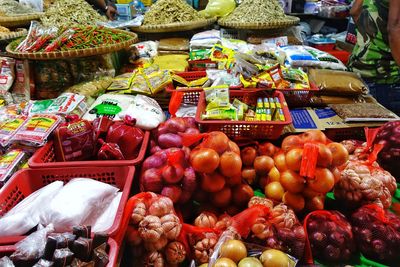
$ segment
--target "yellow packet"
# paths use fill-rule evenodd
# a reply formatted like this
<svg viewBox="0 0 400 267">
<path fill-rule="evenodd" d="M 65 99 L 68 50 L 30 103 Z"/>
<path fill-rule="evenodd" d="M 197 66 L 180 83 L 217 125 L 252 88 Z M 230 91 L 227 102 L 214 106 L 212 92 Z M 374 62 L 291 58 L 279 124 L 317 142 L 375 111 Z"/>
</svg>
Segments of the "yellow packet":
<svg viewBox="0 0 400 267">
<path fill-rule="evenodd" d="M 217 108 L 207 111 L 205 115 L 204 113 L 202 116 L 202 119 L 219 120 L 238 120 L 237 111 L 236 109 L 232 108 L 227 109 L 223 108 Z"/>
<path fill-rule="evenodd" d="M 266 96 L 263 100 L 264 108 L 269 109 L 270 109 L 270 105 L 269 100 Z"/>
<path fill-rule="evenodd" d="M 277 109 L 281 109 L 282 107 L 280 101 L 278 97 L 276 97 L 274 98 L 276 106 Z"/>
<path fill-rule="evenodd" d="M 132 72 L 134 73 L 126 73 L 115 77 L 110 85 L 110 86 L 106 89 L 110 91 L 119 90 L 126 90 L 130 88 L 131 82 L 133 78 L 136 74 L 136 72 Z"/>
<path fill-rule="evenodd" d="M 229 89 L 226 85 L 223 85 L 219 86 L 204 88 L 204 90 L 206 98 L 207 105 L 206 110 L 208 110 L 216 108 L 226 107 L 230 105 L 229 98 Z"/>
<path fill-rule="evenodd" d="M 273 118 L 276 110 L 276 104 L 274 100 L 275 99 L 271 97 L 270 96 L 269 101 L 271 111 L 271 115 Z"/>
<path fill-rule="evenodd" d="M 171 76 L 172 80 L 184 85 L 184 86 L 189 87 L 197 87 L 202 86 L 209 80 L 208 77 L 202 77 L 202 78 L 191 81 L 188 81 L 182 77 L 178 75 L 174 74 L 173 73 L 172 78 Z"/>
<path fill-rule="evenodd" d="M 252 87 L 256 87 L 257 85 L 257 79 L 256 81 L 252 79 L 253 80 L 249 80 L 251 81 L 245 79 L 241 73 L 240 76 L 240 80 L 243 85 L 245 88 Z"/>
<path fill-rule="evenodd" d="M 153 95 L 163 90 L 168 84 L 172 83 L 172 80 L 168 70 L 162 70 L 160 71 L 154 72 L 148 75 L 147 75 L 146 79 L 148 86 L 150 89 L 152 95 Z"/>
<path fill-rule="evenodd" d="M 239 107 L 237 106 L 242 105 L 245 113 L 246 111 L 247 113 L 248 108 L 249 108 L 247 104 L 243 102 L 242 103 L 239 99 L 235 98 L 232 104 L 234 105 L 232 106 Z"/>
<path fill-rule="evenodd" d="M 282 109 L 280 108 L 278 108 L 275 113 L 274 120 L 275 121 L 285 121 L 285 117 Z"/>
<path fill-rule="evenodd" d="M 145 76 L 142 72 L 143 71 L 138 71 L 138 72 L 134 77 L 128 90 L 121 90 L 115 93 L 120 94 L 134 94 L 138 93 L 140 94 L 151 95 L 151 91 L 149 87 Z"/>
</svg>

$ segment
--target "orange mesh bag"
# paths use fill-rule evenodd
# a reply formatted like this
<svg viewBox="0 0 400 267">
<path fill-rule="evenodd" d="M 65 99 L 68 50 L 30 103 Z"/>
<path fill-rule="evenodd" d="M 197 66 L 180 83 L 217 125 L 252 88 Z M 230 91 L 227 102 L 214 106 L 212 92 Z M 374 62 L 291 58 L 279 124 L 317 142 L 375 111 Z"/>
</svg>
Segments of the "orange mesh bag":
<svg viewBox="0 0 400 267">
<path fill-rule="evenodd" d="M 116 239 L 120 241 L 123 237 L 123 234 L 126 234 L 128 249 L 133 257 L 132 258 L 138 266 L 156 266 L 153 264 L 161 262 L 167 264 L 178 264 L 184 261 L 188 251 L 188 247 L 182 231 L 182 223 L 174 209 L 173 202 L 169 198 L 150 192 L 143 192 L 132 197 L 128 202 L 124 212 L 124 220 L 121 229 L 126 229 L 126 233 L 120 233 Z"/>
<path fill-rule="evenodd" d="M 390 266 L 398 266 L 400 259 L 400 255 L 398 252 L 400 245 L 400 218 L 376 204 L 370 204 L 362 207 L 352 214 L 351 219 L 355 241 L 363 255 L 367 257 L 389 265 Z"/>
<path fill-rule="evenodd" d="M 313 257 L 331 263 L 345 262 L 349 260 L 355 251 L 355 245 L 351 225 L 346 219 L 344 215 L 337 211 L 318 210 L 308 214 L 304 220 L 304 227 L 307 236 L 306 255 L 306 260 L 308 264 L 313 264 Z"/>
</svg>

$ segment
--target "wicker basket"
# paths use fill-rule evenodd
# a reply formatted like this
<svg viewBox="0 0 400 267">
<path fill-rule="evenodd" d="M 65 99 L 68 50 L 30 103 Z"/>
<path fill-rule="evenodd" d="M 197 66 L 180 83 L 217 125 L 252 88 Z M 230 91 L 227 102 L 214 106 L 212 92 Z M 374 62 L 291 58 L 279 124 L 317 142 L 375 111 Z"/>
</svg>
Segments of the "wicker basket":
<svg viewBox="0 0 400 267">
<path fill-rule="evenodd" d="M 44 13 L 35 13 L 31 14 L 15 16 L 0 16 L 0 24 L 1 26 L 10 27 L 17 27 L 28 26 L 32 20 L 38 20 L 42 15 L 43 17 Z"/>
<path fill-rule="evenodd" d="M 42 52 L 24 53 L 16 52 L 11 49 L 11 43 L 5 48 L 10 57 L 22 59 L 41 60 L 51 60 L 58 59 L 75 58 L 86 57 L 91 56 L 105 54 L 121 50 L 130 46 L 138 41 L 138 37 L 137 34 L 121 30 L 114 29 L 113 31 L 118 32 L 122 32 L 126 34 L 129 34 L 132 38 L 129 40 L 109 45 L 91 48 L 85 49 L 80 49 L 63 51 L 49 52 Z"/>
<path fill-rule="evenodd" d="M 187 31 L 204 27 L 208 26 L 212 24 L 216 21 L 216 18 L 212 18 L 210 19 L 206 19 L 189 22 L 181 22 L 159 25 L 144 25 L 137 27 L 133 27 L 130 29 L 137 32 L 146 33 L 157 33 L 174 32 Z"/>
<path fill-rule="evenodd" d="M 227 22 L 223 20 L 219 20 L 218 23 L 221 26 L 230 28 L 241 29 L 254 30 L 271 29 L 275 29 L 286 28 L 297 24 L 301 20 L 297 17 L 291 16 L 286 15 L 284 20 L 274 21 L 268 21 L 260 23 L 255 23 L 233 22 Z"/>
<path fill-rule="evenodd" d="M 23 36 L 27 34 L 27 30 L 22 28 L 18 29 L 16 29 L 16 30 L 3 35 L 0 35 L 0 42 L 7 42 L 12 40 Z"/>
</svg>

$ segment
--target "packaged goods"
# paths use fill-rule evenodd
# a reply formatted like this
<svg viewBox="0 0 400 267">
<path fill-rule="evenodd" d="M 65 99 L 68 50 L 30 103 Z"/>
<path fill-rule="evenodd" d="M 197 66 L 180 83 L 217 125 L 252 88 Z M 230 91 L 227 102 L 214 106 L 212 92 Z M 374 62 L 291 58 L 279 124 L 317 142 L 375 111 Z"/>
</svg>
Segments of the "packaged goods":
<svg viewBox="0 0 400 267">
<path fill-rule="evenodd" d="M 215 17 L 223 17 L 228 15 L 236 8 L 236 4 L 234 0 L 210 0 L 212 1 L 208 1 L 208 3 L 205 9 L 199 12 L 203 15 L 206 17 L 210 17 L 208 18 Z"/>
<path fill-rule="evenodd" d="M 318 93 L 324 95 L 353 95 L 368 94 L 368 87 L 356 73 L 341 71 L 326 70 L 314 69 L 310 69 L 308 72 L 310 80 L 318 86 L 320 90 Z"/>
<path fill-rule="evenodd" d="M 161 70 L 165 70 L 181 72 L 186 70 L 189 66 L 187 61 L 188 57 L 188 55 L 179 55 L 175 54 L 173 55 L 169 55 L 155 56 L 153 64 L 158 65 Z"/>
<path fill-rule="evenodd" d="M 118 114 L 123 111 L 126 111 L 131 104 L 134 104 L 135 98 L 134 96 L 123 95 L 109 94 L 105 94 L 100 96 L 99 96 L 86 113 L 83 117 L 84 120 L 92 121 L 97 118 L 104 116 L 114 120 L 119 120 Z"/>
<path fill-rule="evenodd" d="M 1 123 L 0 124 L 0 145 L 3 147 L 7 147 L 10 143 L 12 138 L 15 134 L 21 127 L 27 118 L 24 116 L 12 116 L 6 120 Z"/>
<path fill-rule="evenodd" d="M 0 188 L 4 185 L 16 170 L 25 163 L 26 160 L 28 155 L 24 152 L 21 150 L 16 149 L 12 149 L 7 152 L 3 155 L 0 156 Z"/>
<path fill-rule="evenodd" d="M 385 121 L 398 120 L 399 118 L 398 116 L 378 103 L 356 103 L 352 104 L 331 104 L 329 105 L 337 114 L 339 116 L 346 122 L 374 121 Z"/>
<path fill-rule="evenodd" d="M 15 59 L 4 57 L 0 57 L 0 90 L 4 90 L 6 91 L 10 90 L 13 84 L 15 77 Z"/>
<path fill-rule="evenodd" d="M 26 60 L 17 60 L 15 65 L 16 73 L 16 77 L 12 89 L 13 94 L 20 99 L 22 99 L 26 101 L 30 100 L 31 96 L 30 79 L 30 75 L 29 62 Z"/>
<path fill-rule="evenodd" d="M 184 38 L 167 38 L 165 39 L 161 39 L 159 42 L 158 50 L 173 51 L 188 51 L 189 49 L 189 40 Z"/>
</svg>

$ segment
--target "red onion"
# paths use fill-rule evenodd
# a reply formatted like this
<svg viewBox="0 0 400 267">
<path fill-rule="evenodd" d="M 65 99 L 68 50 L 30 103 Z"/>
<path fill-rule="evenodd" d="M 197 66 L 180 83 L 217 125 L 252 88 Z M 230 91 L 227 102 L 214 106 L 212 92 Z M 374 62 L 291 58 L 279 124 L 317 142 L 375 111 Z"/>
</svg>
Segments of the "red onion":
<svg viewBox="0 0 400 267">
<path fill-rule="evenodd" d="M 168 197 L 174 202 L 172 203 L 177 203 L 182 193 L 182 192 L 181 188 L 175 185 L 171 185 L 163 188 L 161 192 L 161 195 Z"/>
<path fill-rule="evenodd" d="M 164 167 L 164 168 L 162 172 L 162 176 L 165 182 L 169 184 L 172 184 L 180 182 L 183 177 L 184 173 L 184 171 L 182 167 L 180 166 L 172 166 L 171 165 Z"/>
<path fill-rule="evenodd" d="M 143 191 L 150 191 L 156 193 L 157 193 L 161 192 L 162 188 L 162 183 L 160 171 L 154 168 L 153 168 L 146 170 L 143 174 L 141 178 L 141 182 L 143 189 Z"/>
<path fill-rule="evenodd" d="M 165 133 L 167 134 L 163 134 L 158 137 L 158 143 L 161 148 L 173 148 L 171 147 L 181 148 L 182 146 L 182 137 L 177 134 L 169 133 Z"/>
</svg>

